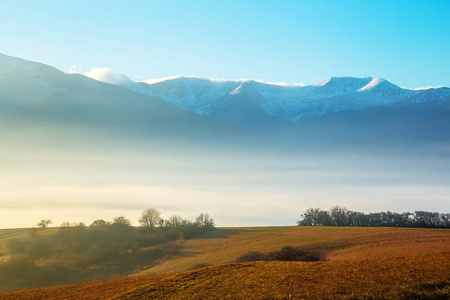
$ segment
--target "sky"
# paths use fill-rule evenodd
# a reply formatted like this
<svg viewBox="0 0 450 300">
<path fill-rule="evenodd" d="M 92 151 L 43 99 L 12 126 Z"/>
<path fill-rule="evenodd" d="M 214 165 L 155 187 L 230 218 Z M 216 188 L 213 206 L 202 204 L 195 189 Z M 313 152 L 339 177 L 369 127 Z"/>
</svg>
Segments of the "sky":
<svg viewBox="0 0 450 300">
<path fill-rule="evenodd" d="M 89 72 L 93 67 L 105 68 L 125 74 L 135 81 L 178 75 L 193 75 L 205 77 L 235 79 L 244 78 L 275 82 L 310 84 L 333 76 L 382 77 L 402 87 L 413 88 L 433 86 L 450 86 L 450 1 L 415 1 L 354 0 L 332 1 L 313 0 L 309 1 L 192 1 L 176 0 L 154 1 L 116 1 L 44 0 L 40 1 L 2 0 L 0 14 L 0 53 L 46 63 L 64 71 Z"/>
</svg>

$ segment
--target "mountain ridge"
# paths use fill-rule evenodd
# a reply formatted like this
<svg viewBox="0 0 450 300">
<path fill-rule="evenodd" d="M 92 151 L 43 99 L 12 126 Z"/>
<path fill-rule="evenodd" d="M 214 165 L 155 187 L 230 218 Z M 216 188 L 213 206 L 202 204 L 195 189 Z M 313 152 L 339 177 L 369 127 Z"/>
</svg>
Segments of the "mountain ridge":
<svg viewBox="0 0 450 300">
<path fill-rule="evenodd" d="M 364 77 L 331 77 L 309 85 L 294 85 L 267 83 L 258 80 L 242 79 L 235 80 L 229 79 L 213 79 L 194 76 L 173 76 L 165 78 L 140 82 L 127 81 L 116 85 L 110 84 L 143 95 L 161 99 L 183 110 L 193 112 L 201 116 L 209 116 L 213 117 L 226 108 L 230 112 L 229 106 L 242 106 L 241 102 L 248 100 L 270 117 L 280 118 L 292 123 L 296 123 L 301 119 L 315 117 L 320 117 L 336 112 L 352 110 L 362 110 L 372 107 L 391 103 L 400 104 L 410 104 L 444 100 L 450 96 L 450 88 L 442 87 L 423 89 L 410 89 L 402 88 L 382 78 Z M 67 89 L 48 85 L 48 80 L 54 80 L 61 81 L 61 77 L 74 76 L 81 76 L 77 74 L 68 74 L 48 65 L 36 62 L 31 62 L 18 58 L 0 54 L 0 87 L 4 96 L 10 96 L 8 92 L 9 88 L 16 93 L 17 81 L 28 80 L 27 90 L 33 90 L 32 94 L 27 96 L 29 100 L 34 97 L 43 98 L 41 94 L 46 88 L 54 93 L 65 93 Z M 93 80 L 90 85 L 98 90 Z M 219 114 L 224 117 L 224 111 Z"/>
<path fill-rule="evenodd" d="M 307 86 L 264 83 L 257 80 L 225 80 L 178 76 L 167 78 L 150 84 L 143 82 L 129 82 L 119 86 L 98 81 L 81 74 L 68 74 L 45 64 L 28 61 L 0 54 L 0 115 L 4 120 L 35 120 L 48 124 L 66 124 L 112 128 L 150 136 L 155 134 L 161 136 L 169 132 L 177 132 L 177 136 L 195 137 L 195 133 L 207 133 L 217 139 L 224 139 L 225 132 L 242 137 L 247 135 L 280 137 L 290 141 L 327 140 L 348 136 L 369 137 L 375 142 L 374 137 L 403 136 L 412 132 L 421 138 L 432 132 L 439 139 L 448 140 L 450 88 L 443 87 L 417 90 L 402 88 L 381 78 L 332 77 Z"/>
<path fill-rule="evenodd" d="M 231 105 L 238 105 L 240 94 L 240 89 L 250 85 L 254 87 L 254 92 L 248 95 L 247 100 L 253 103 L 269 115 L 283 118 L 294 123 L 303 118 L 322 116 L 336 112 L 350 110 L 359 110 L 395 102 L 415 103 L 442 100 L 449 95 L 446 87 L 423 89 L 408 89 L 402 88 L 382 78 L 365 77 L 361 78 L 351 77 L 332 77 L 310 85 L 303 86 L 274 84 L 261 82 L 256 80 L 221 80 L 204 78 L 192 76 L 175 76 L 151 83 L 140 82 L 135 85 L 125 87 L 150 96 L 156 96 L 185 110 L 189 110 L 201 115 L 211 115 Z"/>
</svg>

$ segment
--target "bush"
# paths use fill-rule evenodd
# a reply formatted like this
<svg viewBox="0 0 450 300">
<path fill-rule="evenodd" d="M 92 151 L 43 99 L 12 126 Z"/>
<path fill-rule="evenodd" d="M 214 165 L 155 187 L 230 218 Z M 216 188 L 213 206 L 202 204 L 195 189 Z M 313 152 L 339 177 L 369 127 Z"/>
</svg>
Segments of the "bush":
<svg viewBox="0 0 450 300">
<path fill-rule="evenodd" d="M 260 252 L 252 251 L 241 256 L 236 260 L 239 262 L 264 261 L 299 261 L 308 262 L 321 261 L 325 260 L 325 254 L 323 251 L 315 250 L 304 250 L 296 248 L 289 246 L 284 246 L 281 250 L 268 253 L 269 254 L 264 254 Z"/>
<path fill-rule="evenodd" d="M 267 256 L 266 260 L 275 261 L 305 261 L 307 262 L 324 260 L 323 252 L 314 250 L 303 250 L 289 246 L 284 246 L 281 250 L 269 253 Z"/>
</svg>

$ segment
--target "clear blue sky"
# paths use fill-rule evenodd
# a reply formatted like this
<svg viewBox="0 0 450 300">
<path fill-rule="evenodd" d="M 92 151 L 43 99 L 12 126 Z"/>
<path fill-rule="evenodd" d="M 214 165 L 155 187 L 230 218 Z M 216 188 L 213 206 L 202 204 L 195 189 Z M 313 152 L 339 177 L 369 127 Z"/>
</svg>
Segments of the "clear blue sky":
<svg viewBox="0 0 450 300">
<path fill-rule="evenodd" d="M 47 63 L 63 70 L 68 70 L 74 65 L 86 71 L 93 67 L 106 67 L 126 74 L 135 80 L 141 80 L 176 75 L 195 75 L 219 78 L 247 78 L 275 82 L 302 82 L 308 84 L 333 76 L 382 77 L 403 87 L 450 86 L 450 1 L 443 0 L 405 1 L 360 0 L 350 1 L 299 1 L 247 1 L 227 0 L 192 1 L 180 0 L 140 1 L 85 1 L 75 0 L 38 1 L 2 0 L 0 10 L 0 53 Z"/>
</svg>

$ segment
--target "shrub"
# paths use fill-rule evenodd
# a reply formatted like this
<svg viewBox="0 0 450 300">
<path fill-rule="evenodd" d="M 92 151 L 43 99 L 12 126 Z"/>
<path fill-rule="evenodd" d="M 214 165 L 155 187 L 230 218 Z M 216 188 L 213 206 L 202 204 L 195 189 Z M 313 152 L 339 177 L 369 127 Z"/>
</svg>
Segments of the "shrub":
<svg viewBox="0 0 450 300">
<path fill-rule="evenodd" d="M 236 260 L 239 262 L 264 261 L 301 261 L 308 262 L 321 261 L 325 260 L 325 254 L 323 251 L 315 250 L 304 250 L 296 248 L 289 246 L 285 246 L 280 250 L 271 252 L 267 254 L 262 254 L 261 252 L 251 251 L 241 256 Z"/>
</svg>

